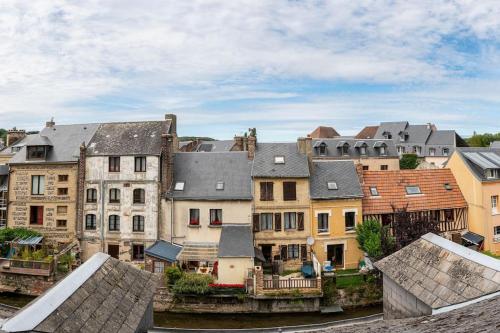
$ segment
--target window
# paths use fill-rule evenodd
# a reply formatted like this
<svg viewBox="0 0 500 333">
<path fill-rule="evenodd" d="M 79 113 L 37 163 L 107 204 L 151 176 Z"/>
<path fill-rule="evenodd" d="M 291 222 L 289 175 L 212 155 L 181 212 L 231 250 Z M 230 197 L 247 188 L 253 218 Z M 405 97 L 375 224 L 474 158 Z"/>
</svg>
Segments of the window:
<svg viewBox="0 0 500 333">
<path fill-rule="evenodd" d="M 369 166 L 365 165 L 363 165 L 362 168 L 364 171 L 368 171 L 369 170 Z"/>
<path fill-rule="evenodd" d="M 500 226 L 494 226 L 494 235 L 496 236 L 500 236 Z"/>
<path fill-rule="evenodd" d="M 87 214 L 86 216 L 85 225 L 85 229 L 88 230 L 96 230 L 96 215 L 94 214 Z"/>
<path fill-rule="evenodd" d="M 319 152 L 320 156 L 326 156 L 327 150 L 326 152 L 327 148 L 327 145 L 325 143 L 321 143 L 319 146 Z"/>
<path fill-rule="evenodd" d="M 145 190 L 143 189 L 134 189 L 133 192 L 133 203 L 136 204 L 144 204 L 145 202 Z"/>
<path fill-rule="evenodd" d="M 414 151 L 417 155 L 421 155 L 421 148 L 422 150 L 421 146 L 414 146 Z"/>
<path fill-rule="evenodd" d="M 43 225 L 43 219 L 44 207 L 42 206 L 30 206 L 30 224 L 33 225 Z"/>
<path fill-rule="evenodd" d="M 56 219 L 56 226 L 59 228 L 63 228 L 64 226 L 64 229 L 67 225 L 67 220 L 58 219 L 57 221 Z"/>
<path fill-rule="evenodd" d="M 382 145 L 379 149 L 380 155 L 385 155 L 386 153 L 386 147 Z"/>
<path fill-rule="evenodd" d="M 120 229 L 120 217 L 117 215 L 110 215 L 109 218 L 109 231 L 119 231 Z"/>
<path fill-rule="evenodd" d="M 142 157 L 135 157 L 135 172 L 146 172 L 146 157 L 144 156 L 140 156 Z"/>
<path fill-rule="evenodd" d="M 419 186 L 406 186 L 406 192 L 408 195 L 412 195 L 421 194 L 421 191 Z"/>
<path fill-rule="evenodd" d="M 32 187 L 31 194 L 34 195 L 42 195 L 44 194 L 45 180 L 45 176 L 35 175 L 36 176 L 32 176 Z"/>
<path fill-rule="evenodd" d="M 219 180 L 216 184 L 216 190 L 224 190 L 224 182 L 220 181 Z"/>
<path fill-rule="evenodd" d="M 110 157 L 109 158 L 109 172 L 120 172 L 120 157 L 112 156 Z"/>
<path fill-rule="evenodd" d="M 500 169 L 487 169 L 486 172 L 486 177 L 489 179 L 493 179 L 500 178 Z"/>
<path fill-rule="evenodd" d="M 61 182 L 67 182 L 68 180 L 68 175 L 58 175 L 58 181 Z"/>
<path fill-rule="evenodd" d="M 348 231 L 354 230 L 355 226 L 355 212 L 345 212 L 345 230 Z"/>
<path fill-rule="evenodd" d="M 448 183 L 446 183 L 445 182 L 444 187 L 447 191 L 451 191 L 452 190 L 452 186 Z"/>
<path fill-rule="evenodd" d="M 133 260 L 144 260 L 144 245 L 142 244 L 133 244 Z"/>
<path fill-rule="evenodd" d="M 174 190 L 177 191 L 182 191 L 184 190 L 185 182 L 183 181 L 179 181 L 175 183 L 175 185 Z"/>
<path fill-rule="evenodd" d="M 442 151 L 443 156 L 448 156 L 449 152 L 449 149 L 447 148 L 443 148 Z"/>
<path fill-rule="evenodd" d="M 136 215 L 134 216 L 133 217 L 133 232 L 144 232 L 144 220 L 145 222 L 144 216 Z"/>
<path fill-rule="evenodd" d="M 454 214 L 453 209 L 448 209 L 444 210 L 445 221 L 448 222 L 453 221 L 454 219 Z"/>
<path fill-rule="evenodd" d="M 28 160 L 39 159 L 45 159 L 46 153 L 46 147 L 44 146 L 30 146 L 28 147 L 27 148 L 27 154 Z"/>
<path fill-rule="evenodd" d="M 272 230 L 273 228 L 273 214 L 271 213 L 264 213 L 260 214 L 260 222 L 261 230 Z"/>
<path fill-rule="evenodd" d="M 283 156 L 275 156 L 274 159 L 274 163 L 277 164 L 285 164 L 285 157 Z"/>
<path fill-rule="evenodd" d="M 57 195 L 61 196 L 68 195 L 68 188 L 58 188 L 57 191 Z"/>
<path fill-rule="evenodd" d="M 120 203 L 120 190 L 115 188 L 111 188 L 113 189 L 110 189 L 110 195 L 109 202 L 112 203 Z"/>
<path fill-rule="evenodd" d="M 400 153 L 400 155 L 405 153 L 405 147 L 403 146 L 399 146 L 397 147 L 398 153 L 399 155 Z"/>
<path fill-rule="evenodd" d="M 263 201 L 272 201 L 273 199 L 273 182 L 260 182 L 260 200 Z"/>
<path fill-rule="evenodd" d="M 342 155 L 349 155 L 349 146 L 348 144 L 344 144 L 343 146 L 342 144 Z"/>
<path fill-rule="evenodd" d="M 292 244 L 288 245 L 288 251 L 287 256 L 288 254 L 288 259 L 295 259 L 299 258 L 299 245 L 297 244 Z"/>
<path fill-rule="evenodd" d="M 198 209 L 190 209 L 189 212 L 190 217 L 189 218 L 189 225 L 199 225 L 200 221 L 200 210 Z"/>
<path fill-rule="evenodd" d="M 68 208 L 67 206 L 57 206 L 57 214 L 59 215 L 63 215 L 67 214 Z"/>
<path fill-rule="evenodd" d="M 328 190 L 337 190 L 338 188 L 337 183 L 335 182 L 327 182 L 327 186 Z"/>
<path fill-rule="evenodd" d="M 495 196 L 491 196 L 491 205 L 493 215 L 498 213 L 498 197 L 496 194 Z"/>
<path fill-rule="evenodd" d="M 162 261 L 154 261 L 153 264 L 153 272 L 156 273 L 164 273 L 165 263 Z"/>
<path fill-rule="evenodd" d="M 380 170 L 387 171 L 388 169 L 388 165 L 381 165 L 380 168 Z"/>
<path fill-rule="evenodd" d="M 318 232 L 320 233 L 324 232 L 328 232 L 329 228 L 329 214 L 327 213 L 319 213 L 317 218 L 318 220 Z"/>
<path fill-rule="evenodd" d="M 370 192 L 372 196 L 379 196 L 379 195 L 378 191 L 376 187 L 370 187 Z"/>
<path fill-rule="evenodd" d="M 283 200 L 286 201 L 292 201 L 296 200 L 296 182 L 283 182 Z"/>
<path fill-rule="evenodd" d="M 366 155 L 366 145 L 365 147 L 364 145 L 360 147 L 360 154 L 362 155 Z"/>
<path fill-rule="evenodd" d="M 297 214 L 294 212 L 285 212 L 284 215 L 284 226 L 285 230 L 288 229 L 296 229 L 297 227 Z"/>
<path fill-rule="evenodd" d="M 87 203 L 96 203 L 97 201 L 97 190 L 95 189 L 87 189 L 86 193 L 87 197 Z"/>
<path fill-rule="evenodd" d="M 213 225 L 221 225 L 222 223 L 222 209 L 210 209 L 210 224 Z"/>
<path fill-rule="evenodd" d="M 429 155 L 431 156 L 435 156 L 436 149 L 434 148 L 429 148 Z"/>
</svg>

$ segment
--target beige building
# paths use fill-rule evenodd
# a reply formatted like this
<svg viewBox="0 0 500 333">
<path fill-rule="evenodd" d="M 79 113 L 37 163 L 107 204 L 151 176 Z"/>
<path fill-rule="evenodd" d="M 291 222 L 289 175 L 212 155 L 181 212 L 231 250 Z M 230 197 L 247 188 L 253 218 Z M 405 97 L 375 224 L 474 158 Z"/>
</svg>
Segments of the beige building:
<svg viewBox="0 0 500 333">
<path fill-rule="evenodd" d="M 310 249 L 306 242 L 311 233 L 310 224 L 309 171 L 309 162 L 305 152 L 300 152 L 297 143 L 258 143 L 252 170 L 254 201 L 253 228 L 256 247 L 260 248 L 266 260 L 266 265 L 270 265 L 277 260 L 282 261 L 286 269 L 300 269 L 302 261 L 310 259 Z"/>
<path fill-rule="evenodd" d="M 23 140 L 23 144 L 8 162 L 10 167 L 8 209 L 8 227 L 24 227 L 40 231 L 49 240 L 61 243 L 67 243 L 76 240 L 76 223 L 78 212 L 78 204 L 79 194 L 77 190 L 77 185 L 82 174 L 80 162 L 81 145 L 89 142 L 98 125 L 93 124 L 71 125 L 57 125 L 51 120 L 39 134 L 30 136 Z"/>
</svg>

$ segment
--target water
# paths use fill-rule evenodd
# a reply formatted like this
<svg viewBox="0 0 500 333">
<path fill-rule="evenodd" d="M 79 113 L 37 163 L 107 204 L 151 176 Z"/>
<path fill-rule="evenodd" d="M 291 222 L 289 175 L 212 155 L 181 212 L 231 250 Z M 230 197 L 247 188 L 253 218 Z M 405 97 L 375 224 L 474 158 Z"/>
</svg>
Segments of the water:
<svg viewBox="0 0 500 333">
<path fill-rule="evenodd" d="M 154 317 L 155 326 L 160 327 L 175 328 L 204 329 L 234 329 L 275 327 L 300 325 L 321 323 L 361 317 L 382 313 L 383 310 L 381 305 L 346 310 L 342 313 L 329 314 L 313 313 L 295 313 L 273 314 L 199 314 L 185 313 L 155 312 Z"/>
<path fill-rule="evenodd" d="M 20 308 L 24 307 L 26 305 L 34 299 L 36 298 L 35 296 L 31 296 L 13 293 L 7 292 L 4 292 L 0 293 L 0 303 Z"/>
</svg>

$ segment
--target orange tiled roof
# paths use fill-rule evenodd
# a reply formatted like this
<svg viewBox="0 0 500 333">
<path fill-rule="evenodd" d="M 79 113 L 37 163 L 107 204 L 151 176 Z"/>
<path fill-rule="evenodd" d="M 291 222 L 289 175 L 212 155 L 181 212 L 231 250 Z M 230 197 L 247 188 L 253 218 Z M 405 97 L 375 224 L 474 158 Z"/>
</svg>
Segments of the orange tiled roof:
<svg viewBox="0 0 500 333">
<path fill-rule="evenodd" d="M 379 127 L 380 126 L 366 126 L 354 137 L 357 139 L 371 139 L 375 138 L 375 135 Z"/>
<path fill-rule="evenodd" d="M 386 171 L 363 171 L 363 214 L 378 214 L 389 213 L 393 211 L 391 204 L 398 208 L 404 208 L 408 203 L 408 211 L 419 211 L 466 207 L 467 204 L 459 188 L 453 175 L 449 169 L 433 169 L 429 170 L 408 170 Z M 419 185 L 422 194 L 412 195 L 407 195 L 406 190 L 406 186 Z M 380 196 L 371 196 L 369 188 L 375 186 Z M 446 190 L 444 184 L 451 184 L 451 190 Z"/>
<path fill-rule="evenodd" d="M 312 138 L 330 138 L 339 137 L 340 135 L 334 128 L 330 127 L 322 126 L 320 126 L 317 128 L 311 133 L 308 135 Z"/>
</svg>

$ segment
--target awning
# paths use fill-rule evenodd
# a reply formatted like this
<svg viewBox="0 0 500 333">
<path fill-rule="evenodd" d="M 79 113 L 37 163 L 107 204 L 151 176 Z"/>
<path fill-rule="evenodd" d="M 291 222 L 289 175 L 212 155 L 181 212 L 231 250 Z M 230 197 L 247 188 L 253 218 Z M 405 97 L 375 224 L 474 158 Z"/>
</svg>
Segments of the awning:
<svg viewBox="0 0 500 333">
<path fill-rule="evenodd" d="M 24 239 L 16 240 L 14 242 L 20 245 L 37 245 L 43 240 L 43 236 L 32 236 L 34 237 L 29 237 Z"/>
<path fill-rule="evenodd" d="M 178 260 L 183 261 L 217 261 L 218 253 L 218 243 L 206 243 L 190 242 L 188 243 L 184 243 L 181 251 L 178 256 Z"/>
<path fill-rule="evenodd" d="M 178 256 L 182 249 L 182 246 L 164 241 L 163 240 L 159 240 L 145 250 L 145 254 L 154 257 L 170 262 L 175 262 Z"/>
<path fill-rule="evenodd" d="M 466 232 L 463 236 L 462 234 L 462 239 L 466 241 L 475 245 L 480 246 L 484 240 L 484 237 L 480 235 L 469 231 L 470 232 Z"/>
<path fill-rule="evenodd" d="M 382 146 L 387 146 L 387 144 L 385 142 L 381 141 L 376 141 L 374 145 L 375 148 L 378 148 Z"/>
</svg>

